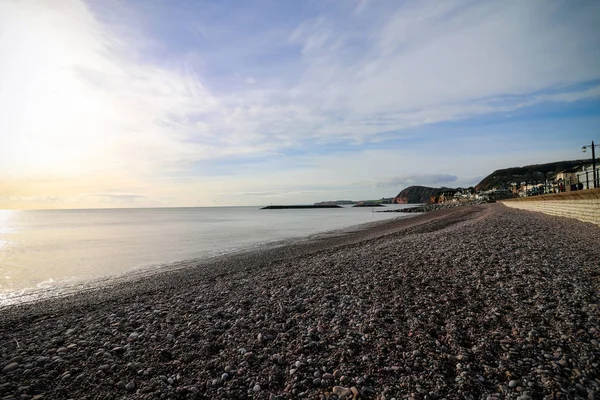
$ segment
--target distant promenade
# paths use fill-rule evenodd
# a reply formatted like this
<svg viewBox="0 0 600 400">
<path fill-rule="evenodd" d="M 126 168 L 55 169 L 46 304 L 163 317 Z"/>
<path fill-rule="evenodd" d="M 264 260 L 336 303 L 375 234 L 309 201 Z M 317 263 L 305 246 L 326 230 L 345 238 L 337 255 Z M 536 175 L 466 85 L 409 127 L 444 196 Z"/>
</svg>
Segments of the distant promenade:
<svg viewBox="0 0 600 400">
<path fill-rule="evenodd" d="M 0 310 L 0 398 L 57 399 L 79 398 L 176 399 L 349 399 L 354 398 L 377 399 L 488 399 L 597 398 L 600 388 L 600 306 L 599 289 L 600 228 L 580 221 L 511 209 L 499 203 L 439 210 L 409 218 L 379 222 L 366 229 L 319 237 L 269 249 L 219 258 L 201 263 L 191 262 L 186 269 L 158 274 L 78 295 Z"/>
</svg>

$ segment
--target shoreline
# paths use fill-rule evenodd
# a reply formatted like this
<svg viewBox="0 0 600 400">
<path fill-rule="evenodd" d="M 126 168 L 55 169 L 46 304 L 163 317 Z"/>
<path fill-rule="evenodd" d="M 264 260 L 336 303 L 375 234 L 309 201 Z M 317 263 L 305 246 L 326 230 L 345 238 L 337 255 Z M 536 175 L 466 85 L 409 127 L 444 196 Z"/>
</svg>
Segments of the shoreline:
<svg viewBox="0 0 600 400">
<path fill-rule="evenodd" d="M 136 270 L 131 270 L 118 275 L 109 276 L 88 281 L 77 284 L 75 288 L 66 287 L 64 293 L 34 298 L 30 300 L 3 305 L 0 305 L 0 312 L 4 312 L 10 309 L 23 307 L 42 308 L 42 302 L 44 306 L 54 307 L 49 303 L 67 301 L 71 298 L 80 297 L 82 301 L 94 301 L 94 293 L 100 292 L 102 297 L 110 297 L 114 290 L 136 291 L 129 286 L 140 282 L 144 287 L 153 285 L 152 279 L 173 274 L 197 271 L 207 273 L 206 278 L 210 278 L 216 271 L 227 270 L 224 265 L 230 262 L 238 263 L 246 257 L 263 260 L 271 257 L 280 258 L 277 254 L 281 252 L 293 257 L 310 254 L 315 251 L 365 240 L 370 240 L 390 233 L 397 229 L 403 229 L 439 218 L 444 217 L 446 212 L 427 216 L 425 214 L 400 216 L 396 218 L 367 222 L 342 228 L 315 233 L 305 236 L 277 240 L 210 257 L 176 261 L 166 264 L 160 264 Z M 77 302 L 80 299 L 71 299 Z"/>
<path fill-rule="evenodd" d="M 99 266 L 101 270 L 97 273 L 87 265 L 83 263 L 83 273 L 79 274 L 74 270 L 66 276 L 60 274 L 61 267 L 60 263 L 56 263 L 58 270 L 57 275 L 49 274 L 41 274 L 39 280 L 29 279 L 23 279 L 13 285 L 10 281 L 0 282 L 0 310 L 11 305 L 33 302 L 46 298 L 61 297 L 81 291 L 89 290 L 126 280 L 130 277 L 141 277 L 154 274 L 173 269 L 185 268 L 191 265 L 233 254 L 245 253 L 249 251 L 259 251 L 275 246 L 285 245 L 299 241 L 303 241 L 322 234 L 334 235 L 349 229 L 363 225 L 368 226 L 372 223 L 394 218 L 403 218 L 395 215 L 387 218 L 360 218 L 354 221 L 350 220 L 343 222 L 348 225 L 337 223 L 331 225 L 342 225 L 342 227 L 326 227 L 307 229 L 315 232 L 296 232 L 292 229 L 282 230 L 280 237 L 271 234 L 264 237 L 260 235 L 251 240 L 247 241 L 242 237 L 234 237 L 219 241 L 212 247 L 213 251 L 203 243 L 198 243 L 199 247 L 204 249 L 202 254 L 176 255 L 169 257 L 163 257 L 161 253 L 154 254 L 154 258 L 145 256 L 149 253 L 138 249 L 139 253 L 144 261 L 140 265 L 122 263 L 114 256 L 107 253 L 109 261 Z M 34 265 L 42 272 L 46 267 L 41 261 Z M 117 268 L 111 267 L 111 258 L 117 266 Z M 5 275 L 12 275 L 9 269 Z M 74 246 L 82 246 L 77 241 Z M 96 251 L 97 255 L 101 256 L 102 252 Z M 30 268 L 25 264 L 24 269 Z"/>
<path fill-rule="evenodd" d="M 4 303 L 0 303 L 0 312 L 10 307 L 16 307 L 43 301 L 54 300 L 113 287 L 117 285 L 134 283 L 138 280 L 148 278 L 165 273 L 174 272 L 191 268 L 201 267 L 208 263 L 219 262 L 227 262 L 228 257 L 242 256 L 254 253 L 260 253 L 284 246 L 309 245 L 313 242 L 329 238 L 341 237 L 350 234 L 355 234 L 376 229 L 381 225 L 386 225 L 395 221 L 414 218 L 413 214 L 387 219 L 360 223 L 355 225 L 313 233 L 308 235 L 274 240 L 231 251 L 227 251 L 220 254 L 163 263 L 134 268 L 118 274 L 86 280 L 69 285 L 60 286 L 43 289 L 25 289 L 26 293 L 11 298 L 24 298 L 25 300 Z"/>
<path fill-rule="evenodd" d="M 229 256 L 91 291 L 2 309 L 0 331 L 0 396 L 52 399 L 78 398 L 183 399 L 226 398 L 286 399 L 291 398 L 350 398 L 356 393 L 361 398 L 475 398 L 518 399 L 595 397 L 600 390 L 599 284 L 600 241 L 597 227 L 578 221 L 509 209 L 500 204 L 445 209 L 404 219 L 381 221 L 371 228 L 317 237 L 273 248 Z"/>
</svg>

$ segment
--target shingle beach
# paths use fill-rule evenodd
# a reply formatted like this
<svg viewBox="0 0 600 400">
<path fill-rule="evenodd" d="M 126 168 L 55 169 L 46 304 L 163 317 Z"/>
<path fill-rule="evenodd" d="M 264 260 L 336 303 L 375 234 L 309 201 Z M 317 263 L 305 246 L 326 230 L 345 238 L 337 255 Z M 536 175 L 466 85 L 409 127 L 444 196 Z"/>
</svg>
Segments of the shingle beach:
<svg viewBox="0 0 600 400">
<path fill-rule="evenodd" d="M 598 399 L 600 394 L 600 227 L 574 220 L 515 210 L 498 203 L 441 210 L 410 218 L 376 223 L 365 229 L 321 236 L 277 247 L 200 262 L 189 262 L 176 271 L 157 273 L 70 296 L 0 309 L 0 399 L 345 399 Z"/>
</svg>

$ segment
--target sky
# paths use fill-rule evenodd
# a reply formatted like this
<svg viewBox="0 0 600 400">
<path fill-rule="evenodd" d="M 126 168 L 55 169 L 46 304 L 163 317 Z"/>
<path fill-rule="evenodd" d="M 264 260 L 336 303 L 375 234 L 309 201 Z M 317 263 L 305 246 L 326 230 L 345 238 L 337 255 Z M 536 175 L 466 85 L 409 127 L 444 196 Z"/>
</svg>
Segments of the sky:
<svg viewBox="0 0 600 400">
<path fill-rule="evenodd" d="M 600 2 L 592 0 L 420 1 L 383 0 L 217 1 L 157 1 L 2 0 L 0 10 L 0 209 L 261 205 L 266 204 L 304 204 L 325 200 L 390 198 L 409 185 L 472 187 L 495 169 L 586 157 L 580 147 L 600 138 Z"/>
</svg>

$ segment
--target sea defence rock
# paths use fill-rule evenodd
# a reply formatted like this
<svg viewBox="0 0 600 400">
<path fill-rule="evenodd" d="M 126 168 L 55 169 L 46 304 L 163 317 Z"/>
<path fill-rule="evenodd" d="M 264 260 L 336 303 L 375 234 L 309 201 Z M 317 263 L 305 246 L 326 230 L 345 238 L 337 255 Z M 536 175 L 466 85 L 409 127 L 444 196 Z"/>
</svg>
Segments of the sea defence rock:
<svg viewBox="0 0 600 400">
<path fill-rule="evenodd" d="M 600 226 L 600 188 L 594 189 L 537 196 L 503 200 L 501 202 L 508 207 L 531 211 L 536 211 L 551 215 L 572 218 L 585 222 L 589 222 Z"/>
<path fill-rule="evenodd" d="M 343 208 L 342 206 L 336 205 L 271 205 L 269 206 L 263 207 L 260 209 L 279 209 L 277 210 L 286 209 L 311 209 L 332 208 Z"/>
</svg>

